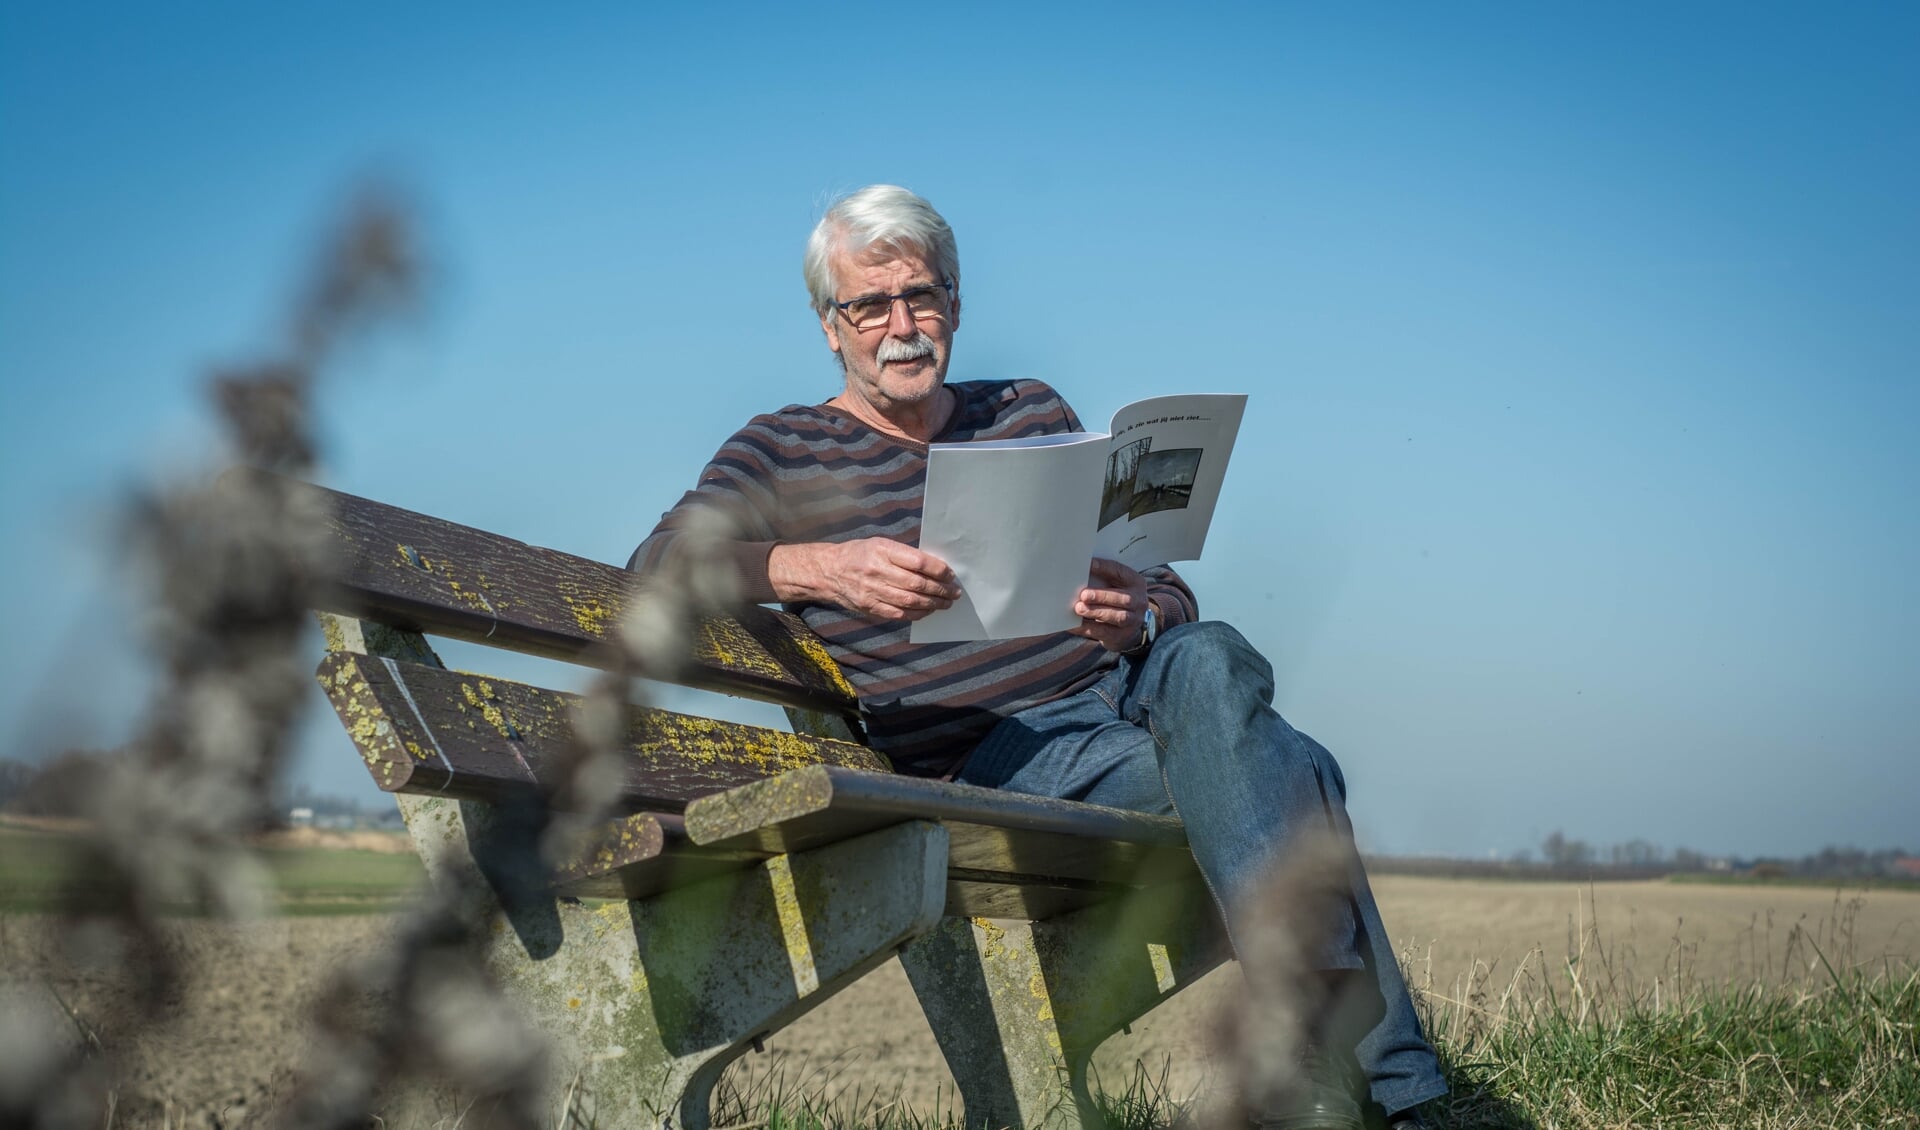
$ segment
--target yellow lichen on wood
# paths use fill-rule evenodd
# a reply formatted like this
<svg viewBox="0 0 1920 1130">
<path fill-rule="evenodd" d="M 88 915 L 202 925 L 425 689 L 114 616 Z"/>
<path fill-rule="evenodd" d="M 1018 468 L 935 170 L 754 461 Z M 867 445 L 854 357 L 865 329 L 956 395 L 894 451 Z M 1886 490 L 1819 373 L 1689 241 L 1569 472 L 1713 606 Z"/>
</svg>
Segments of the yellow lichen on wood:
<svg viewBox="0 0 1920 1130">
<path fill-rule="evenodd" d="M 462 696 L 468 705 L 478 710 L 482 716 L 501 736 L 510 740 L 520 740 L 522 735 L 497 703 L 498 698 L 489 682 L 479 681 L 479 691 L 475 689 L 474 685 L 463 681 L 461 685 Z"/>
<path fill-rule="evenodd" d="M 481 592 L 492 592 L 493 586 L 489 577 L 484 573 L 477 573 L 475 580 Z M 495 608 L 502 609 L 514 606 L 513 602 L 501 597 L 496 593 L 492 598 L 492 603 Z"/>
<path fill-rule="evenodd" d="M 702 619 L 692 644 L 694 658 L 705 664 L 782 683 L 807 683 L 804 673 L 794 671 L 776 657 L 736 620 L 722 617 Z M 789 636 L 806 663 L 828 679 L 835 690 L 851 699 L 857 693 L 818 638 L 801 628 Z"/>
<path fill-rule="evenodd" d="M 483 702 L 480 707 L 482 715 L 499 735 L 510 740 L 521 740 L 522 736 L 503 710 L 492 702 Z"/>
<path fill-rule="evenodd" d="M 572 582 L 560 582 L 557 591 L 583 633 L 599 638 L 605 638 L 610 625 L 617 622 L 623 611 L 620 601 L 612 594 L 602 591 L 591 591 L 585 586 Z"/>
<path fill-rule="evenodd" d="M 493 616 L 497 616 L 497 609 L 484 593 L 468 589 L 449 575 L 447 582 L 450 592 L 471 608 L 483 611 Z"/>
<path fill-rule="evenodd" d="M 324 669 L 319 673 L 319 679 L 356 748 L 382 788 L 391 789 L 403 779 L 394 755 L 398 750 L 398 738 L 391 723 L 380 708 L 370 686 L 364 681 L 356 660 L 350 660 L 338 666 L 332 678 L 328 678 Z"/>
<path fill-rule="evenodd" d="M 857 692 L 818 637 L 809 633 L 796 636 L 796 643 L 817 668 L 831 679 L 836 689 L 850 698 L 856 697 Z"/>
<path fill-rule="evenodd" d="M 695 643 L 696 657 L 733 671 L 756 674 L 778 680 L 789 681 L 791 674 L 733 619 L 709 618 L 701 622 L 701 632 Z"/>
</svg>

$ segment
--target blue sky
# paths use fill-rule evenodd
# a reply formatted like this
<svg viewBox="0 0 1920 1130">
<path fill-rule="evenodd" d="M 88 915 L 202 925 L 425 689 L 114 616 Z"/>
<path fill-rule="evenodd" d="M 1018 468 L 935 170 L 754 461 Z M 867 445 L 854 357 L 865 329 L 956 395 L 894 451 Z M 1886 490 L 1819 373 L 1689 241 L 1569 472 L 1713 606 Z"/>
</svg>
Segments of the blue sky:
<svg viewBox="0 0 1920 1130">
<path fill-rule="evenodd" d="M 1903 5 L 1451 6 L 957 6 L 926 12 L 765 5 L 514 9 L 492 6 L 30 6 L 3 0 L 0 18 L 0 519 L 10 638 L 0 653 L 0 738 L 17 754 L 121 739 L 145 692 L 128 643 L 137 617 L 103 534 L 117 492 L 148 474 L 212 460 L 199 383 L 208 365 L 268 352 L 308 249 L 354 184 L 371 175 L 401 183 L 417 203 L 434 269 L 433 303 L 413 325 L 333 375 L 322 391 L 327 480 L 340 488 L 588 556 L 620 562 L 723 439 L 751 413 L 833 394 L 838 379 L 798 279 L 804 234 L 833 194 L 874 181 L 902 182 L 933 199 L 959 233 L 966 307 L 951 378 L 1041 377 L 1093 422 L 1141 395 L 1244 390 L 1252 399 L 1204 561 L 1185 567 L 1208 616 L 1233 621 L 1275 661 L 1281 710 L 1341 756 L 1362 841 L 1377 850 L 1481 855 L 1535 845 L 1547 832 L 1747 853 L 1920 843 L 1919 635 L 1920 341 L 1920 15 Z M 295 776 L 325 791 L 372 793 L 316 693 Z M 563 685 L 577 673 L 449 648 L 457 664 Z M 668 695 L 666 702 L 771 720 L 759 707 Z"/>
</svg>

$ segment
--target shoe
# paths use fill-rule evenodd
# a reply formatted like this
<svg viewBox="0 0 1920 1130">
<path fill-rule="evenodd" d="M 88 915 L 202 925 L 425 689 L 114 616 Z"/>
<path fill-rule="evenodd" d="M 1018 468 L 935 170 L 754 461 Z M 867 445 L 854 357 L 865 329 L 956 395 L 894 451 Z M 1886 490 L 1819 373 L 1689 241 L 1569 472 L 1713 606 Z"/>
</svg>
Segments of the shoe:
<svg viewBox="0 0 1920 1130">
<path fill-rule="evenodd" d="M 1251 1121 L 1256 1130 L 1365 1130 L 1360 1109 L 1354 1098 L 1348 1077 L 1338 1064 L 1319 1046 L 1309 1044 L 1302 1050 L 1298 1064 L 1300 1075 L 1294 1092 L 1282 1109 L 1259 1114 Z"/>
<path fill-rule="evenodd" d="M 1430 1124 L 1422 1115 L 1416 1107 L 1388 1116 L 1386 1123 L 1387 1130 L 1430 1130 Z"/>
</svg>

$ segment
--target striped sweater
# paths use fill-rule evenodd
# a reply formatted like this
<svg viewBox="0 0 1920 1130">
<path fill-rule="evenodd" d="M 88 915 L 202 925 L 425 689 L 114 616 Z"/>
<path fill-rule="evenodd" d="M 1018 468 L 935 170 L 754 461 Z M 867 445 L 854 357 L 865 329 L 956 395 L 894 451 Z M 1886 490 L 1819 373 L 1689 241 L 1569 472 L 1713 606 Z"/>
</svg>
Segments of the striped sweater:
<svg viewBox="0 0 1920 1130">
<path fill-rule="evenodd" d="M 726 442 L 702 472 L 697 485 L 672 508 L 635 552 L 628 567 L 645 573 L 664 559 L 690 514 L 703 507 L 719 508 L 740 532 L 734 555 L 745 599 L 761 603 L 777 600 L 767 576 L 767 556 L 774 545 L 884 537 L 918 545 L 927 459 L 927 446 L 881 434 L 833 406 L 791 405 L 775 413 L 757 416 Z M 871 743 L 903 773 L 951 778 L 977 743 L 1001 718 L 1087 688 L 1118 661 L 1098 643 L 1065 633 L 998 641 L 915 645 L 908 642 L 909 622 L 875 620 L 831 605 L 810 602 L 787 605 L 821 637 L 856 689 Z M 1081 430 L 1079 420 L 1057 392 L 1037 381 L 986 381 L 952 384 L 959 406 L 936 443 L 996 440 Z M 1164 626 L 1197 619 L 1194 595 L 1170 568 L 1147 569 L 1151 597 Z"/>
</svg>

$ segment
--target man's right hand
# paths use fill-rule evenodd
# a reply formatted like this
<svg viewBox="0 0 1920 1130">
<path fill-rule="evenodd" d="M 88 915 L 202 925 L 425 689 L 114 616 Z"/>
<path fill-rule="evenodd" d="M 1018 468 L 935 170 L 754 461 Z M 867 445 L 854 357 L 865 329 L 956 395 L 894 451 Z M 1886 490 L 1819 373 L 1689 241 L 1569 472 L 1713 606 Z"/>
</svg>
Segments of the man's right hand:
<svg viewBox="0 0 1920 1130">
<path fill-rule="evenodd" d="M 768 557 L 768 575 L 780 600 L 817 600 L 882 620 L 916 620 L 951 605 L 961 593 L 951 570 L 943 561 L 920 550 L 889 539 L 876 537 L 837 543 L 812 543 L 775 546 Z"/>
</svg>

